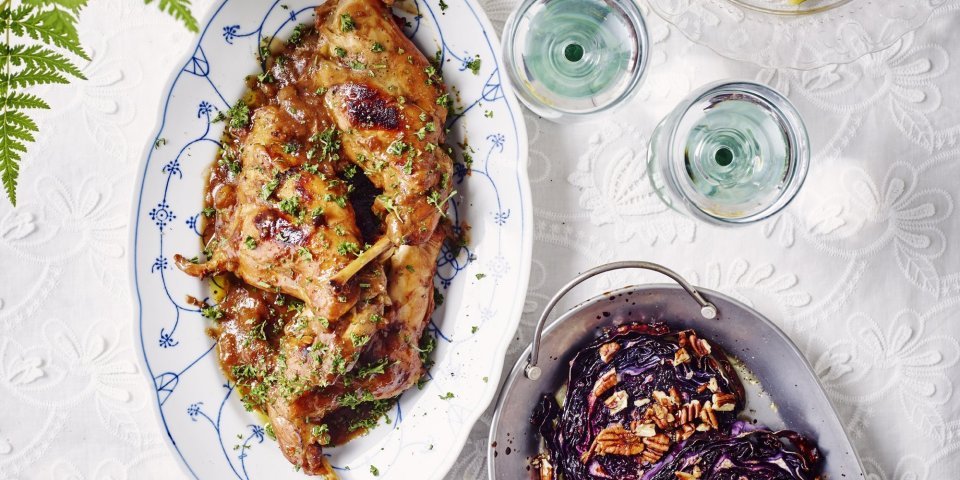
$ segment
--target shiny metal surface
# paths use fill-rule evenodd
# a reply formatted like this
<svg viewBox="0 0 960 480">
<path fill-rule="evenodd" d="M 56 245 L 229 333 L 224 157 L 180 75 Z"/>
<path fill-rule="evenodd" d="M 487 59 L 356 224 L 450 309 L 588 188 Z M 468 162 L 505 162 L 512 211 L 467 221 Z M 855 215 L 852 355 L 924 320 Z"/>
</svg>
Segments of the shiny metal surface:
<svg viewBox="0 0 960 480">
<path fill-rule="evenodd" d="M 685 290 L 675 285 L 644 285 L 623 288 L 592 299 L 570 310 L 543 331 L 537 365 L 540 375 L 529 379 L 524 373 L 533 350 L 531 345 L 513 368 L 500 393 L 489 436 L 488 469 L 490 479 L 511 480 L 534 477 L 528 462 L 537 454 L 540 441 L 529 421 L 534 406 L 543 394 L 551 394 L 566 381 L 568 362 L 572 355 L 596 337 L 602 328 L 634 321 L 661 321 L 676 329 L 695 328 L 705 338 L 723 347 L 731 356 L 746 389 L 747 399 L 745 415 L 772 429 L 789 428 L 816 440 L 824 456 L 824 473 L 826 479 L 851 479 L 864 478 L 862 466 L 835 412 L 812 369 L 800 352 L 779 328 L 751 308 L 720 293 L 699 289 L 705 300 L 715 305 L 718 313 L 716 320 L 705 320 L 700 312 L 701 304 L 693 301 Z"/>
<path fill-rule="evenodd" d="M 524 370 L 525 376 L 531 380 L 538 380 L 542 372 L 537 365 L 543 328 L 557 303 L 571 290 L 583 282 L 597 275 L 614 270 L 625 269 L 644 269 L 658 272 L 669 277 L 680 285 L 687 293 L 691 295 L 701 308 L 700 313 L 705 319 L 712 319 L 716 317 L 717 313 L 716 307 L 704 299 L 691 284 L 674 271 L 656 263 L 641 261 L 620 261 L 602 265 L 589 270 L 577 276 L 566 284 L 549 300 L 536 324 L 532 346 L 532 350 L 528 357 L 528 362 Z"/>
</svg>

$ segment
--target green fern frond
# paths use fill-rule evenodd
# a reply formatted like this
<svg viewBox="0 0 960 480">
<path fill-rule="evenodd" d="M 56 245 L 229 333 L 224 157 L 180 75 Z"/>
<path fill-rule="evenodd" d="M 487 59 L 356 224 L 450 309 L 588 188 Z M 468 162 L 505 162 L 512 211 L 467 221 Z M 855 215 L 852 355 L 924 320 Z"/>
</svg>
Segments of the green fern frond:
<svg viewBox="0 0 960 480">
<path fill-rule="evenodd" d="M 183 23 L 191 32 L 199 32 L 199 27 L 198 23 L 191 13 L 191 7 L 190 0 L 158 0 L 158 6 L 161 11 L 164 11 Z M 145 4 L 150 4 L 155 0 L 145 0 Z"/>
<path fill-rule="evenodd" d="M 17 180 L 19 173 L 19 163 L 21 159 L 20 155 L 17 150 L 24 151 L 17 148 L 12 148 L 5 139 L 0 130 L 0 180 L 2 180 L 3 185 L 11 204 L 16 205 L 16 190 Z"/>
<path fill-rule="evenodd" d="M 47 48 L 37 45 L 23 46 L 25 45 L 16 45 L 12 46 L 4 45 L 0 45 L 0 64 L 5 63 L 8 59 L 13 65 L 18 67 L 22 65 L 30 67 L 63 73 L 84 80 L 86 79 L 81 72 L 67 57 Z"/>
<path fill-rule="evenodd" d="M 5 74 L 0 74 L 0 91 L 10 91 L 39 85 L 60 84 L 68 84 L 70 80 L 58 72 L 40 68 L 30 67 L 22 70 L 11 75 Z"/>
<path fill-rule="evenodd" d="M 23 5 L 24 4 L 34 5 L 39 7 L 50 6 L 58 6 L 67 10 L 74 14 L 75 16 L 88 4 L 87 0 L 22 0 Z"/>
<path fill-rule="evenodd" d="M 68 51 L 86 60 L 90 60 L 80 44 L 79 35 L 75 25 L 76 19 L 70 12 L 55 8 L 38 11 L 25 18 L 19 19 L 14 18 L 10 20 L 9 26 L 14 34 L 21 36 L 25 34 L 34 40 L 39 40 L 46 44 L 51 44 Z"/>
<path fill-rule="evenodd" d="M 89 0 L 23 0 L 15 7 L 12 0 L 0 0 L 0 181 L 11 203 L 15 206 L 17 198 L 16 191 L 22 157 L 27 151 L 28 144 L 35 142 L 39 129 L 37 123 L 24 111 L 50 108 L 49 104 L 39 96 L 22 91 L 38 85 L 67 84 L 73 78 L 86 79 L 66 51 L 89 62 L 90 58 L 82 48 L 76 24 L 81 11 Z M 158 0 L 158 7 L 183 23 L 192 31 L 197 32 L 200 27 L 190 11 L 190 0 Z M 147 5 L 155 0 L 144 0 Z"/>
<path fill-rule="evenodd" d="M 0 98 L 0 104 L 4 105 L 8 108 L 24 110 L 29 109 L 48 109 L 51 107 L 44 100 L 32 94 L 20 92 L 15 92 L 4 97 Z"/>
</svg>

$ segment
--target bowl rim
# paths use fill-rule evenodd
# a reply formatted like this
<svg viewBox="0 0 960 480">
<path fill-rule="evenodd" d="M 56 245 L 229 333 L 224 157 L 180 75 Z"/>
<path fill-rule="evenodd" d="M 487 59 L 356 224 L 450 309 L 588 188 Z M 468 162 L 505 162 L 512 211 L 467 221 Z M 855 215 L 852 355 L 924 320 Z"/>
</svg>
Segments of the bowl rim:
<svg viewBox="0 0 960 480">
<path fill-rule="evenodd" d="M 639 63 L 627 87 L 621 94 L 604 104 L 585 110 L 569 110 L 555 107 L 544 102 L 521 87 L 526 83 L 517 73 L 517 65 L 510 59 L 514 44 L 514 38 L 521 15 L 531 8 L 534 4 L 546 0 L 525 0 L 511 11 L 504 24 L 499 54 L 506 72 L 506 77 L 515 96 L 520 102 L 534 113 L 548 120 L 559 123 L 577 123 L 591 120 L 600 114 L 615 111 L 629 104 L 639 91 L 645 77 L 650 53 L 650 42 L 647 22 L 643 13 L 635 0 L 598 0 L 604 3 L 614 4 L 635 21 L 638 34 L 636 40 L 639 51 Z"/>
<path fill-rule="evenodd" d="M 812 8 L 805 10 L 793 10 L 770 8 L 755 5 L 745 0 L 727 0 L 734 5 L 762 13 L 787 17 L 797 17 L 822 13 L 831 10 L 847 5 L 856 0 L 840 0 L 828 5 Z"/>
<path fill-rule="evenodd" d="M 713 304 L 715 298 L 727 302 L 754 316 L 770 327 L 772 332 L 782 340 L 789 349 L 785 354 L 792 354 L 800 360 L 810 378 L 824 396 L 830 409 L 837 421 L 842 438 L 850 447 L 850 451 L 862 475 L 865 471 L 862 460 L 842 422 L 834 405 L 808 360 L 782 329 L 756 310 L 740 301 L 718 291 L 697 286 L 696 291 Z M 629 285 L 602 292 L 579 303 L 565 311 L 543 330 L 542 343 L 551 332 L 561 328 L 589 307 L 601 302 L 614 295 L 629 292 L 678 291 L 686 297 L 686 293 L 680 285 L 673 283 L 645 283 Z M 496 480 L 495 455 L 495 444 L 507 394 L 518 381 L 522 381 L 525 367 L 533 345 L 532 341 L 521 354 L 514 366 L 508 374 L 499 392 L 487 439 L 487 468 L 489 480 Z M 606 322 L 615 322 L 615 316 L 611 316 Z M 566 349 L 568 355 L 575 346 L 570 346 Z"/>
</svg>

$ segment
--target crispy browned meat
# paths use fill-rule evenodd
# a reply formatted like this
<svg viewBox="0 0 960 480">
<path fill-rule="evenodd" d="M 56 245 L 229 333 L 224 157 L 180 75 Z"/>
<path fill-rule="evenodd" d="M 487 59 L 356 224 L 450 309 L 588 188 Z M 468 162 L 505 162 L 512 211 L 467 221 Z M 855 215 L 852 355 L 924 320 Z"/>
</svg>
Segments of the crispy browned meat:
<svg viewBox="0 0 960 480">
<path fill-rule="evenodd" d="M 241 170 L 231 190 L 214 194 L 231 207 L 218 210 L 216 242 L 212 245 L 213 259 L 197 266 L 178 257 L 178 265 L 192 276 L 231 271 L 251 284 L 273 288 L 305 300 L 317 315 L 334 319 L 348 311 L 356 300 L 356 282 L 343 284 L 324 281 L 345 267 L 363 248 L 349 202 L 349 185 L 340 178 L 356 175 L 356 167 L 381 191 L 372 208 L 385 224 L 385 233 L 394 245 L 416 244 L 427 240 L 435 230 L 450 191 L 452 161 L 441 145 L 446 114 L 444 87 L 430 64 L 401 31 L 388 8 L 377 0 L 346 0 L 324 4 L 318 11 L 316 31 L 271 66 L 271 83 L 262 85 L 253 100 L 266 103 L 255 110 L 250 130 L 239 129 Z M 344 18 L 351 18 L 352 28 L 344 27 Z"/>
<path fill-rule="evenodd" d="M 344 147 L 347 154 L 383 192 L 375 207 L 387 213 L 387 232 L 397 245 L 422 242 L 428 239 L 436 226 L 449 193 L 452 162 L 441 146 L 447 113 L 447 97 L 440 79 L 429 62 L 400 30 L 387 7 L 382 2 L 362 0 L 344 0 L 335 5 L 333 13 L 318 26 L 326 37 L 328 49 L 342 48 L 346 53 L 342 58 L 327 50 L 327 62 L 320 62 L 312 74 L 314 85 L 330 87 L 324 100 L 339 128 L 344 132 Z M 339 19 L 348 14 L 356 26 L 356 31 L 343 32 Z M 364 76 L 343 75 L 344 67 L 363 65 Z M 371 52 L 371 46 L 376 43 L 382 46 L 382 52 Z"/>
<path fill-rule="evenodd" d="M 218 207 L 211 259 L 204 264 L 193 264 L 178 256 L 178 266 L 188 274 L 200 276 L 227 271 L 234 273 L 251 285 L 274 289 L 305 300 L 317 316 L 336 319 L 351 309 L 358 296 L 356 285 L 347 285 L 339 289 L 324 281 L 355 258 L 364 243 L 356 226 L 354 210 L 347 201 L 348 185 L 342 181 L 329 179 L 337 174 L 332 163 L 320 164 L 314 174 L 304 168 L 304 157 L 295 153 L 289 145 L 308 145 L 314 130 L 299 123 L 282 106 L 264 105 L 253 115 L 252 126 L 243 141 L 240 156 L 241 169 L 234 183 L 220 185 L 213 195 L 232 199 Z"/>
<path fill-rule="evenodd" d="M 225 115 L 228 124 L 219 161 L 212 170 L 205 200 L 213 215 L 204 230 L 206 262 L 176 257 L 179 268 L 194 276 L 219 275 L 228 283 L 215 330 L 221 365 L 236 383 L 247 408 L 266 412 L 284 455 L 308 474 L 337 478 L 321 452 L 324 445 L 343 442 L 366 429 L 392 399 L 417 382 L 424 370 L 418 344 L 433 308 L 433 276 L 444 235 L 437 226 L 450 191 L 452 161 L 443 145 L 447 106 L 443 85 L 428 61 L 403 34 L 388 7 L 379 0 L 341 0 L 318 7 L 316 27 L 299 31 L 297 41 L 274 53 L 250 95 Z"/>
<path fill-rule="evenodd" d="M 391 257 L 388 267 L 388 280 L 391 306 L 388 312 L 389 322 L 375 339 L 365 356 L 372 362 L 386 362 L 382 372 L 371 376 L 349 377 L 349 383 L 342 379 L 327 388 L 311 390 L 291 401 L 285 401 L 281 398 L 269 404 L 267 411 L 284 455 L 294 464 L 301 465 L 307 474 L 326 475 L 330 468 L 321 452 L 328 439 L 325 435 L 317 436 L 313 434 L 314 428 L 324 424 L 330 414 L 344 405 L 345 396 L 355 399 L 360 398 L 370 401 L 394 398 L 418 382 L 423 370 L 418 342 L 433 310 L 433 279 L 436 261 L 443 239 L 442 233 L 437 232 L 426 242 L 417 246 L 403 246 Z"/>
</svg>

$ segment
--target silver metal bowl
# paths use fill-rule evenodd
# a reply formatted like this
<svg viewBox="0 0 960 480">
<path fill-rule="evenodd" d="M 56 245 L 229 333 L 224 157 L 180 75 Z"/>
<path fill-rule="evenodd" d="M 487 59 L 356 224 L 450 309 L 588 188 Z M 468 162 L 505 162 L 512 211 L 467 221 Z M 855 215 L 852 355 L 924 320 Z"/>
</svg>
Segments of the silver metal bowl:
<svg viewBox="0 0 960 480">
<path fill-rule="evenodd" d="M 744 416 L 774 429 L 794 430 L 816 441 L 824 458 L 823 476 L 828 479 L 851 479 L 864 478 L 862 465 L 836 413 L 812 369 L 795 345 L 780 329 L 753 309 L 723 294 L 693 287 L 675 272 L 659 265 L 647 262 L 616 262 L 589 270 L 565 285 L 548 303 L 538 322 L 533 342 L 513 368 L 500 393 L 489 436 L 488 467 L 490 479 L 512 479 L 535 477 L 530 461 L 539 451 L 541 441 L 529 419 L 542 394 L 555 392 L 567 379 L 569 361 L 574 354 L 596 338 L 603 328 L 625 323 L 658 321 L 678 330 L 691 328 L 726 350 L 746 389 Z M 665 274 L 680 285 L 654 284 L 622 288 L 591 299 L 568 311 L 547 328 L 542 329 L 551 311 L 562 296 L 585 280 L 601 273 L 622 268 L 648 269 Z"/>
</svg>

